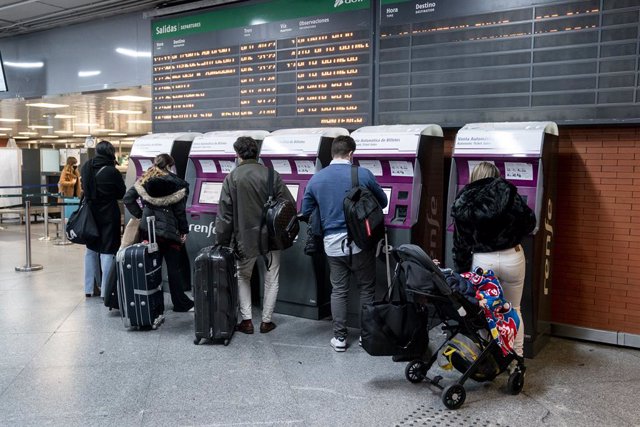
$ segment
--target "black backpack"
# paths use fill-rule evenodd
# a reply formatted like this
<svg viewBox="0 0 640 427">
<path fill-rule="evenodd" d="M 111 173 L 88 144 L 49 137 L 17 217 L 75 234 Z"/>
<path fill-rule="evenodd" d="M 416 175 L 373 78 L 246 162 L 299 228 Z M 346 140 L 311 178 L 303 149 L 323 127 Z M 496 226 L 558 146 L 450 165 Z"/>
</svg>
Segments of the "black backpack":
<svg viewBox="0 0 640 427">
<path fill-rule="evenodd" d="M 275 199 L 274 177 L 274 173 L 273 169 L 269 168 L 268 173 L 268 190 L 269 197 L 263 208 L 262 227 L 266 226 L 269 238 L 269 251 L 274 250 L 282 250 L 291 247 L 299 231 L 299 222 L 297 216 L 297 210 L 295 204 L 288 199 L 282 198 Z M 262 254 L 262 248 L 260 250 Z"/>
<path fill-rule="evenodd" d="M 378 201 L 372 192 L 368 189 L 359 185 L 358 174 L 358 167 L 354 165 L 351 169 L 351 173 L 352 187 L 345 197 L 343 204 L 343 209 L 348 232 L 348 242 L 353 241 L 360 248 L 364 250 L 374 249 L 380 240 L 384 238 L 385 229 L 384 222 L 384 215 L 381 207 Z"/>
</svg>

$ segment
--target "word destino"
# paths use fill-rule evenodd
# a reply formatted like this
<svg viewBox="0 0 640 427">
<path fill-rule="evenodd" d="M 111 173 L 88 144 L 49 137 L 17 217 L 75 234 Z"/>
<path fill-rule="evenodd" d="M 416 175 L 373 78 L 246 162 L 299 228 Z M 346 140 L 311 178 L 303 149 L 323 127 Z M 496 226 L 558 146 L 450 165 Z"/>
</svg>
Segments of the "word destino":
<svg viewBox="0 0 640 427">
<path fill-rule="evenodd" d="M 196 23 L 182 24 L 171 25 L 169 24 L 165 24 L 156 28 L 156 35 L 171 33 L 175 32 L 179 30 L 183 30 L 195 28 L 201 28 L 201 22 L 194 22 Z"/>
</svg>

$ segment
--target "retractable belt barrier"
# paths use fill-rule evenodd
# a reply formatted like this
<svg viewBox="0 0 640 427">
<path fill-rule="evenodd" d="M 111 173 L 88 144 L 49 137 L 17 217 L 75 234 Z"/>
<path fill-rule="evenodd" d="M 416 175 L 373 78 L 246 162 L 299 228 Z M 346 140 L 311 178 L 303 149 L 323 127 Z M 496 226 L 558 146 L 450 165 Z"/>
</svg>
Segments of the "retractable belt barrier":
<svg viewBox="0 0 640 427">
<path fill-rule="evenodd" d="M 60 193 L 41 192 L 41 193 L 0 194 L 0 198 L 15 198 L 19 197 L 23 199 L 24 203 L 25 239 L 26 262 L 24 266 L 15 267 L 15 271 L 20 272 L 28 272 L 42 270 L 43 266 L 39 264 L 32 264 L 31 259 L 31 200 L 28 199 L 41 198 L 42 202 L 45 234 L 40 240 L 50 240 L 48 226 L 49 221 L 48 214 L 48 208 L 52 206 L 49 202 L 49 197 L 54 197 L 63 200 L 63 203 L 56 203 L 55 206 L 77 206 L 77 203 L 65 203 L 64 199 L 74 199 L 65 196 Z M 21 189 L 51 187 L 57 187 L 57 184 L 45 184 L 41 185 L 9 186 L 0 186 L 0 189 Z M 0 214 L 4 210 L 22 208 L 22 204 L 4 206 L 0 207 Z M 72 244 L 66 240 L 66 235 L 63 230 L 63 238 L 62 242 L 55 243 L 61 245 Z M 61 212 L 62 226 L 64 228 L 66 220 L 63 209 Z M 1 226 L 0 229 L 5 229 Z"/>
</svg>

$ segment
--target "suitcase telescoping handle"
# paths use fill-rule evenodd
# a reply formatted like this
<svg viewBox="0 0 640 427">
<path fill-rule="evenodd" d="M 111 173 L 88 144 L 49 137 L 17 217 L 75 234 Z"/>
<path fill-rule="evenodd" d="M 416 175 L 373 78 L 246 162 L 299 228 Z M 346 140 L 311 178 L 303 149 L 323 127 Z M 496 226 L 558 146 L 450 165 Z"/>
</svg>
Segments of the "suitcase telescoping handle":
<svg viewBox="0 0 640 427">
<path fill-rule="evenodd" d="M 156 238 L 155 216 L 149 216 L 146 218 L 147 222 L 147 227 L 149 238 L 148 252 L 150 253 L 154 252 L 158 250 L 158 246 Z"/>
</svg>

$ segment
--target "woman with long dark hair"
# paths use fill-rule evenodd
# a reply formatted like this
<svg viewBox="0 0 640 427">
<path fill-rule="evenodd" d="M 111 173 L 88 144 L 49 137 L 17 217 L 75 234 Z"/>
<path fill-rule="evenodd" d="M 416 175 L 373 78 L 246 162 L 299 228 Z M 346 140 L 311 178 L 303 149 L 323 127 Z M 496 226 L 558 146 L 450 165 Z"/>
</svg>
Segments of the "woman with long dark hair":
<svg viewBox="0 0 640 427">
<path fill-rule="evenodd" d="M 135 217 L 141 219 L 140 226 L 142 234 L 148 234 L 146 218 L 152 216 L 156 217 L 156 234 L 159 251 L 166 263 L 171 297 L 175 312 L 185 312 L 190 310 L 194 305 L 193 301 L 185 294 L 183 280 L 184 275 L 182 270 L 190 266 L 183 265 L 181 251 L 189 230 L 186 214 L 186 202 L 189 190 L 189 184 L 171 171 L 175 163 L 173 158 L 168 154 L 159 154 L 154 159 L 153 164 L 126 193 L 123 200 L 128 211 Z M 139 199 L 142 206 L 138 203 Z"/>
<path fill-rule="evenodd" d="M 88 202 L 94 217 L 100 236 L 99 240 L 86 244 L 85 263 L 85 297 L 91 297 L 94 287 L 95 278 L 101 277 L 100 283 L 101 295 L 104 299 L 106 288 L 106 283 L 113 278 L 115 255 L 119 248 L 121 239 L 121 216 L 117 201 L 122 198 L 126 190 L 122 175 L 116 168 L 115 149 L 109 141 L 100 141 L 96 146 L 96 156 L 84 164 L 81 171 L 83 195 Z"/>
</svg>

